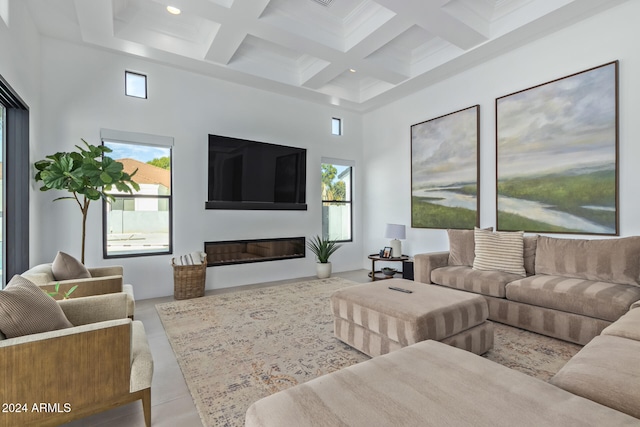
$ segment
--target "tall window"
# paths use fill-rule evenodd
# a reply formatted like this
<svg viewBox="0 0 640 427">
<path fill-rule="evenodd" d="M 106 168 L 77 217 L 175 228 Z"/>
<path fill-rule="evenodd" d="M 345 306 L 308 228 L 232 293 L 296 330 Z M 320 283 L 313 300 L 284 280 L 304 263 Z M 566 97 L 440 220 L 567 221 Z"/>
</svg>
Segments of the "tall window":
<svg viewBox="0 0 640 427">
<path fill-rule="evenodd" d="M 4 176 L 5 176 L 3 156 L 5 149 L 4 147 L 5 143 L 4 135 L 6 134 L 5 127 L 5 107 L 0 103 L 0 218 L 2 218 L 2 223 L 0 229 L 0 246 L 1 250 L 0 263 L 0 283 L 4 283 L 2 272 L 5 264 L 5 259 L 6 249 L 4 239 L 5 232 L 4 209 Z"/>
<path fill-rule="evenodd" d="M 322 227 L 323 237 L 339 241 L 352 241 L 352 165 L 347 162 L 343 162 L 331 160 L 322 163 L 321 167 L 322 177 Z"/>
<path fill-rule="evenodd" d="M 133 142 L 114 141 L 103 137 L 103 144 L 113 151 L 108 156 L 123 163 L 125 172 L 130 174 L 137 170 L 133 180 L 139 184 L 140 190 L 132 194 L 120 192 L 114 188 L 110 193 L 116 200 L 110 203 L 105 203 L 104 220 L 104 258 L 163 254 L 172 253 L 172 203 L 171 146 L 142 144 Z"/>
<path fill-rule="evenodd" d="M 29 156 L 29 112 L 28 107 L 4 79 L 0 76 L 0 215 L 2 225 L 0 232 L 0 239 L 2 246 L 0 261 L 0 288 L 15 274 L 20 274 L 29 268 L 29 184 L 32 177 Z"/>
</svg>

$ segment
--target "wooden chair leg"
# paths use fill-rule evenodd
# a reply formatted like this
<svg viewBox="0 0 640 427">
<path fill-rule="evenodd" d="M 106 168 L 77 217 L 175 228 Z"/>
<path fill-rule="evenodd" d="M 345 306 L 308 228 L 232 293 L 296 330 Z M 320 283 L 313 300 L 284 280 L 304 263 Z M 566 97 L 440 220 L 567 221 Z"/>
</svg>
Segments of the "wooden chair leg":
<svg viewBox="0 0 640 427">
<path fill-rule="evenodd" d="M 148 388 L 143 390 L 142 402 L 145 421 L 145 423 L 146 427 L 150 427 L 151 425 L 151 388 Z"/>
</svg>

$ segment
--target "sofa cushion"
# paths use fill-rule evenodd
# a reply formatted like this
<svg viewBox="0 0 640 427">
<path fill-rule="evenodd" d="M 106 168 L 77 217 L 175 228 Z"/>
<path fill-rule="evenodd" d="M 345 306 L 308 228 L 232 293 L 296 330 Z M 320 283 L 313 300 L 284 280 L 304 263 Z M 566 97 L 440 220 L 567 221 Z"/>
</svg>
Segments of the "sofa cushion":
<svg viewBox="0 0 640 427">
<path fill-rule="evenodd" d="M 531 275 L 535 274 L 535 257 L 537 245 L 537 236 L 524 236 L 523 241 L 523 251 L 524 265 L 525 271 L 527 275 Z"/>
<path fill-rule="evenodd" d="M 7 339 L 32 334 L 67 328 L 73 326 L 67 319 L 62 310 L 54 299 L 45 293 L 36 285 L 19 275 L 15 275 L 4 290 L 0 291 L 0 329 Z"/>
<path fill-rule="evenodd" d="M 500 298 L 504 298 L 506 294 L 505 289 L 505 285 L 510 282 L 522 278 L 522 276 L 495 270 L 489 271 L 476 270 L 470 267 L 464 266 L 448 266 L 434 269 L 431 274 L 431 281 L 436 284 L 448 287 Z"/>
<path fill-rule="evenodd" d="M 475 258 L 473 264 L 473 268 L 477 270 L 497 270 L 522 276 L 526 275 L 524 264 L 524 254 L 523 232 L 493 232 L 476 228 L 474 231 L 475 249 Z"/>
<path fill-rule="evenodd" d="M 599 281 L 592 281 L 569 277 L 542 275 L 536 275 L 514 281 L 506 285 L 506 299 L 524 303 L 592 317 L 609 321 L 614 321 L 627 312 L 632 303 L 640 299 L 640 287 Z"/>
<path fill-rule="evenodd" d="M 614 336 L 602 335 L 595 338 L 575 355 L 549 382 L 576 395 L 586 398 L 640 419 L 640 365 L 638 359 L 640 352 L 640 342 Z"/>
<path fill-rule="evenodd" d="M 475 251 L 474 230 L 467 230 L 449 229 L 447 230 L 449 241 L 449 254 L 448 265 L 451 266 L 461 265 L 466 266 L 472 266 L 475 258 Z M 486 230 L 493 231 L 493 226 L 485 229 Z"/>
<path fill-rule="evenodd" d="M 71 255 L 59 251 L 56 256 L 52 264 L 52 274 L 57 281 L 87 278 L 91 278 L 91 274 L 82 263 Z"/>
<path fill-rule="evenodd" d="M 602 335 L 611 335 L 640 341 L 640 309 L 632 309 L 609 326 L 602 331 Z"/>
<path fill-rule="evenodd" d="M 45 285 L 55 280 L 52 271 L 52 263 L 47 263 L 45 264 L 40 264 L 33 267 L 21 274 L 21 276 L 27 279 L 33 283 L 37 285 Z"/>
<path fill-rule="evenodd" d="M 640 286 L 640 236 L 602 240 L 566 239 L 558 239 L 539 235 L 537 243 L 535 269 L 536 274 L 543 274 L 574 277 L 584 279 Z"/>
<path fill-rule="evenodd" d="M 452 266 L 459 265 L 471 266 L 475 257 L 474 248 L 474 238 L 472 230 L 461 230 L 449 229 L 447 230 L 449 241 L 449 254 L 448 265 Z"/>
</svg>

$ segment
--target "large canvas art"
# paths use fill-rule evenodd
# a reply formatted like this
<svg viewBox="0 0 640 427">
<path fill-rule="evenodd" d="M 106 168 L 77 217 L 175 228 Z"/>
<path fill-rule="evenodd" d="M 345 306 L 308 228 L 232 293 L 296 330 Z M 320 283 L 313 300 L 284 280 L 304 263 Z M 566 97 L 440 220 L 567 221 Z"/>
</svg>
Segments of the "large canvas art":
<svg viewBox="0 0 640 427">
<path fill-rule="evenodd" d="M 479 224 L 479 165 L 478 161 L 479 143 L 479 105 L 477 105 L 411 126 L 411 150 L 412 184 L 411 223 L 413 228 L 441 228 L 472 229 Z"/>
<path fill-rule="evenodd" d="M 618 65 L 616 61 L 496 99 L 497 181 L 497 230 L 525 230 L 526 231 L 613 235 L 618 235 L 618 121 L 617 117 Z"/>
</svg>

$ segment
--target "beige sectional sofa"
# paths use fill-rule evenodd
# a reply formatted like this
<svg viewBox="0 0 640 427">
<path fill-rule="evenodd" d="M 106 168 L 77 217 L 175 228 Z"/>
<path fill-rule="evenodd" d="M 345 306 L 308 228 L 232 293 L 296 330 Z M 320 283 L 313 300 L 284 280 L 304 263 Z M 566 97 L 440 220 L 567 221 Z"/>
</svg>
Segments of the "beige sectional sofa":
<svg viewBox="0 0 640 427">
<path fill-rule="evenodd" d="M 640 237 L 589 240 L 579 239 L 565 239 L 542 236 L 524 236 L 523 261 L 526 276 L 495 270 L 480 270 L 473 268 L 475 253 L 474 230 L 449 230 L 450 251 L 415 255 L 414 272 L 416 281 L 444 286 L 479 294 L 486 298 L 489 308 L 489 319 L 583 345 L 589 342 L 604 329 L 628 311 L 631 305 L 640 299 Z"/>
<path fill-rule="evenodd" d="M 551 379 L 551 383 L 572 393 L 602 404 L 640 419 L 640 359 L 640 308 L 632 308 L 629 312 L 604 330 L 601 335 L 596 337 L 584 347 Z M 633 306 L 639 307 L 640 303 Z"/>
<path fill-rule="evenodd" d="M 322 427 L 337 426 L 471 426 L 475 427 L 522 426 L 640 426 L 640 365 L 638 359 L 640 348 L 640 307 L 621 318 L 585 347 L 548 383 L 470 353 L 433 340 L 423 341 L 318 378 L 259 400 L 248 408 L 245 427 L 272 427 L 289 425 Z"/>
<path fill-rule="evenodd" d="M 450 251 L 415 256 L 415 281 L 432 283 L 482 295 L 488 301 L 489 319 L 585 345 L 548 383 L 510 369 L 473 354 L 433 340 L 418 342 L 264 398 L 251 405 L 247 412 L 245 427 L 266 427 L 286 425 L 309 426 L 359 426 L 382 425 L 431 426 L 449 425 L 462 426 L 616 426 L 621 425 L 640 426 L 640 286 L 640 237 L 599 240 L 559 239 L 540 236 L 524 237 L 521 254 L 525 275 L 474 268 L 475 248 L 473 231 L 450 231 Z"/>
</svg>

